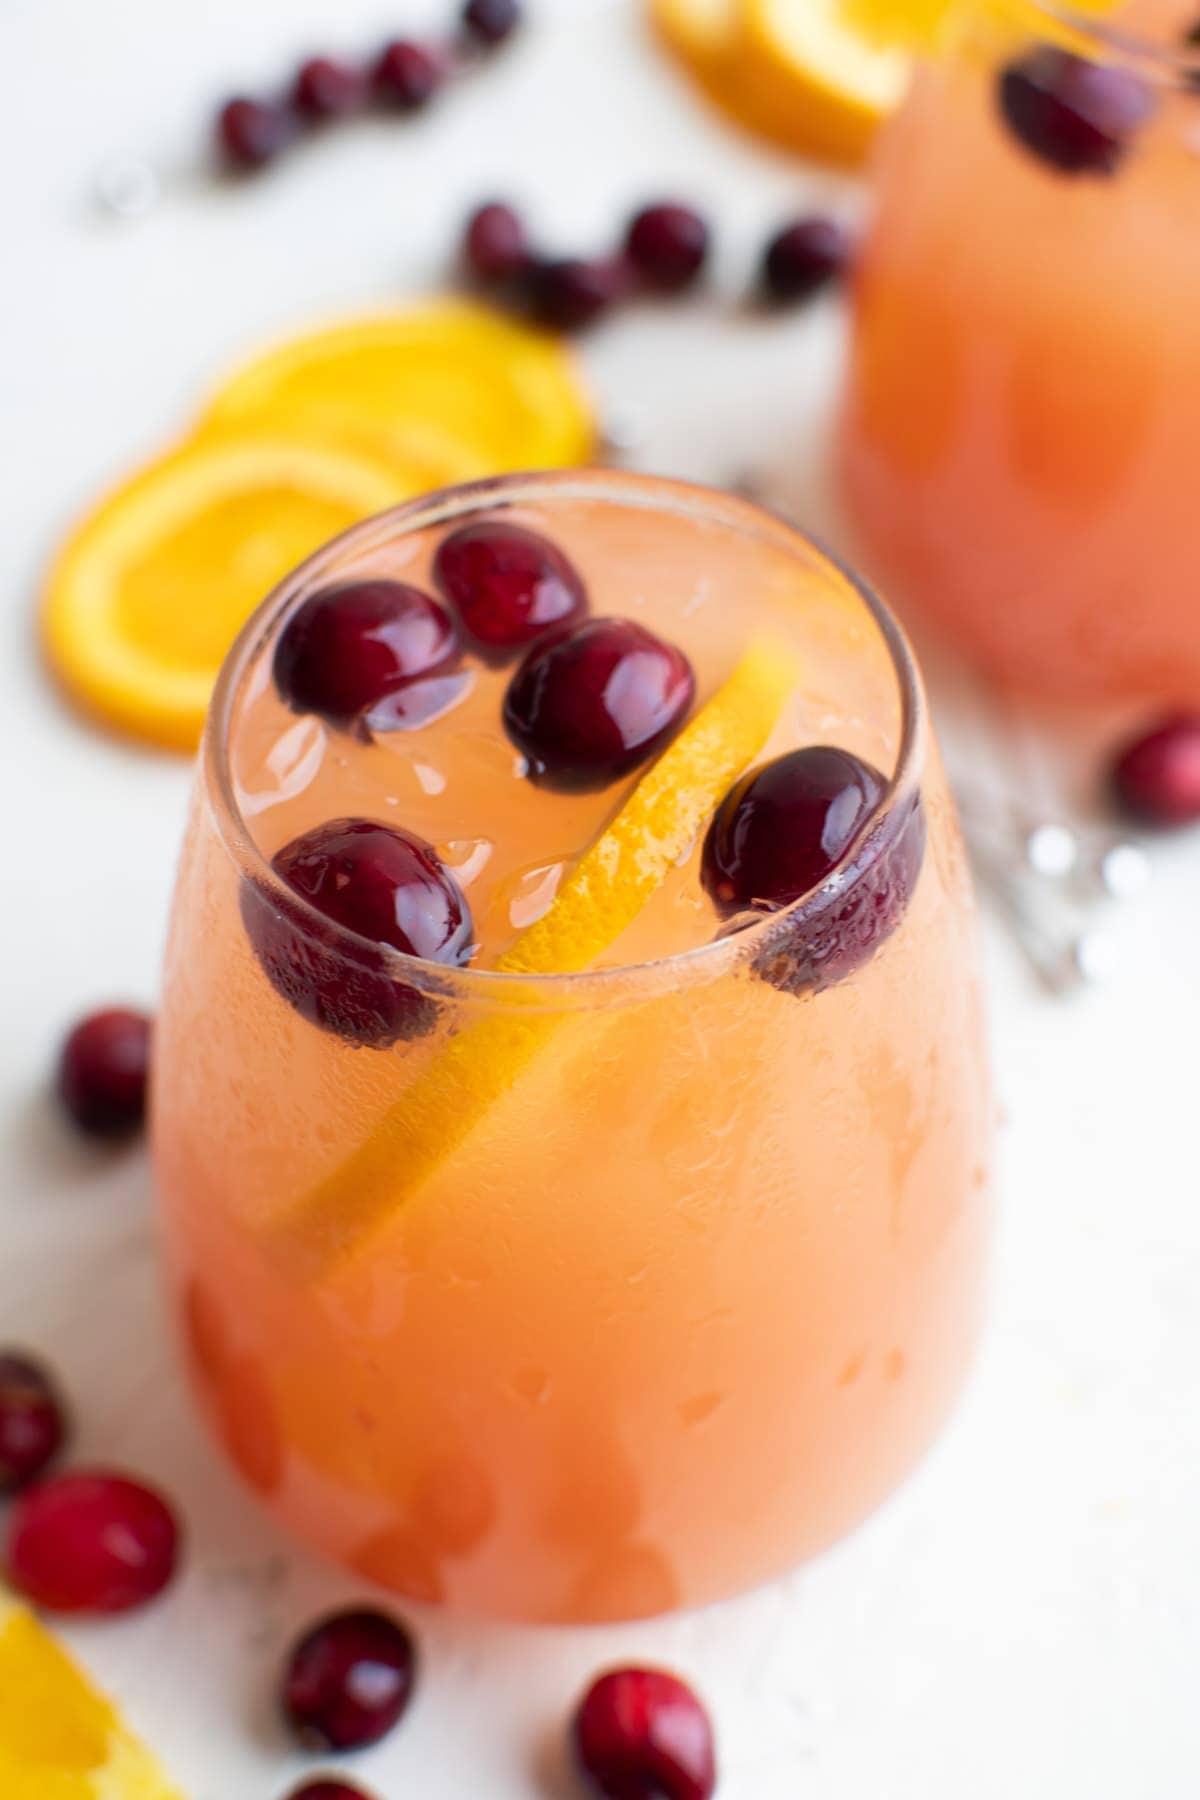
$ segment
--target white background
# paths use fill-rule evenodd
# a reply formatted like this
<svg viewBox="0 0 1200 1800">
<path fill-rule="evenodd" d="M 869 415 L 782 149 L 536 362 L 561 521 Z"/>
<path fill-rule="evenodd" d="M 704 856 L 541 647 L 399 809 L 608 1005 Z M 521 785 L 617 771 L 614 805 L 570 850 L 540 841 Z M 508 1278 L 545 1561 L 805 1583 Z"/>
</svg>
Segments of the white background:
<svg viewBox="0 0 1200 1800">
<path fill-rule="evenodd" d="M 38 666 L 30 627 L 40 568 L 58 532 L 95 489 L 181 427 L 190 406 L 231 357 L 294 322 L 427 289 L 439 280 L 462 209 L 494 189 L 514 192 L 561 245 L 598 246 L 630 204 L 657 190 L 695 194 L 721 223 L 720 267 L 712 296 L 692 305 L 631 313 L 593 337 L 585 356 L 605 407 L 639 406 L 644 466 L 716 479 L 767 466 L 819 527 L 820 426 L 836 388 L 842 324 L 835 303 L 780 322 L 749 317 L 737 304 L 754 251 L 772 220 L 807 199 L 856 205 L 852 189 L 752 149 L 710 119 L 649 52 L 633 9 L 537 1 L 527 43 L 416 127 L 371 125 L 333 137 L 258 184 L 219 192 L 189 176 L 213 96 L 273 80 L 309 48 L 359 49 L 423 15 L 353 0 L 107 0 L 2 0 L 3 259 L 0 718 L 3 746 L 0 1338 L 36 1344 L 58 1365 L 76 1403 L 78 1454 L 147 1470 L 178 1496 L 189 1521 L 187 1572 L 168 1599 L 139 1618 L 70 1631 L 75 1647 L 161 1751 L 193 1800 L 274 1800 L 300 1772 L 272 1718 L 280 1650 L 316 1607 L 350 1591 L 338 1575 L 285 1546 L 223 1469 L 189 1414 L 155 1296 L 147 1172 L 139 1152 L 106 1159 L 70 1142 L 44 1092 L 61 1031 L 80 1010 L 117 996 L 151 1002 L 187 778 L 181 762 L 110 742 L 61 707 Z M 410 1611 L 424 1651 L 421 1693 L 400 1731 L 354 1770 L 383 1800 L 564 1799 L 575 1791 L 557 1753 L 564 1713 L 589 1671 L 612 1658 L 651 1657 L 679 1665 L 709 1697 L 721 1732 L 722 1800 L 1183 1800 L 1200 1790 L 1200 1472 L 1200 1196 L 1196 1158 L 1200 844 L 1157 852 L 1153 892 L 1121 927 L 1121 962 L 1107 991 L 1061 1001 L 1044 996 L 994 918 L 986 924 L 1003 1137 L 1002 1220 L 990 1336 L 956 1424 L 918 1478 L 857 1538 L 786 1583 L 710 1613 L 651 1626 L 570 1633 L 485 1628 Z M 162 206 L 138 224 L 104 218 L 88 199 L 97 170 L 114 151 L 143 154 L 174 171 Z"/>
</svg>

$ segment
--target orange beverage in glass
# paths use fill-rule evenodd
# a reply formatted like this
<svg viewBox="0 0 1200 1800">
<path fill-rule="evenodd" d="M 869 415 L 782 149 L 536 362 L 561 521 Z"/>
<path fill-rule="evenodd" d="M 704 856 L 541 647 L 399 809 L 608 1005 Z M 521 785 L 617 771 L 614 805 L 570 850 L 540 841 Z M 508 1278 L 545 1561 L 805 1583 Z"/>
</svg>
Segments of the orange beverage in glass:
<svg viewBox="0 0 1200 1800">
<path fill-rule="evenodd" d="M 897 597 L 1007 684 L 1084 702 L 1122 697 L 1194 701 L 1200 698 L 1200 609 L 1197 605 L 1193 478 L 1200 433 L 1200 44 L 1186 41 L 1198 14 L 1189 0 L 1143 0 L 1092 23 L 1035 0 L 966 0 L 942 56 L 929 62 L 879 149 L 876 214 L 859 271 L 841 466 L 866 565 L 886 578 Z"/>
<path fill-rule="evenodd" d="M 212 708 L 175 905 L 156 1053 L 154 1145 L 166 1262 L 198 1392 L 214 1429 L 245 1476 L 293 1530 L 364 1575 L 414 1597 L 507 1616 L 574 1621 L 648 1615 L 735 1592 L 822 1548 L 875 1508 L 924 1452 L 957 1391 L 979 1321 L 989 1138 L 971 903 L 956 826 L 907 645 L 882 607 L 853 577 L 785 523 L 731 496 L 625 474 L 528 476 L 447 492 L 372 521 L 332 543 L 270 597 L 232 652 Z"/>
</svg>

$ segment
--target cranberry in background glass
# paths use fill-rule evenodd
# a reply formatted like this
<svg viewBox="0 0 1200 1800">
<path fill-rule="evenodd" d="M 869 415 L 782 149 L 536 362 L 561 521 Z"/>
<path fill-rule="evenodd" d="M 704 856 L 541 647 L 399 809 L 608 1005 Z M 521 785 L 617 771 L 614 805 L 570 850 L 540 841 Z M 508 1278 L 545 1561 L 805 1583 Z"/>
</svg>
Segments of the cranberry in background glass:
<svg viewBox="0 0 1200 1800">
<path fill-rule="evenodd" d="M 297 837 L 273 856 L 271 866 L 283 882 L 331 924 L 368 941 L 360 946 L 341 938 L 335 928 L 322 936 L 320 924 L 297 911 L 293 914 L 264 888 L 244 881 L 241 896 L 242 920 L 265 973 L 277 991 L 305 1018 L 353 1043 L 382 1045 L 429 1030 L 434 1014 L 433 1001 L 418 989 L 395 979 L 382 952 L 384 948 L 453 966 L 467 962 L 472 948 L 472 922 L 467 902 L 453 876 L 441 864 L 431 846 L 415 836 L 371 820 L 349 818 L 330 821 Z"/>
<path fill-rule="evenodd" d="M 679 729 L 692 703 L 696 687 L 693 671 L 685 654 L 633 620 L 592 619 L 533 648 L 514 675 L 505 698 L 503 714 L 507 734 L 530 761 L 532 777 L 550 787 L 579 791 L 603 786 L 644 764 Z"/>
<path fill-rule="evenodd" d="M 1110 777 L 1113 794 L 1123 811 L 1141 823 L 1161 828 L 1179 827 L 1200 822 L 1200 713 L 1167 718 L 1123 747 L 1114 762 Z"/>
<path fill-rule="evenodd" d="M 776 233 L 767 246 L 762 266 L 762 286 L 768 297 L 782 304 L 796 303 L 809 299 L 844 272 L 852 252 L 852 240 L 845 227 L 831 218 L 816 216 L 792 222 Z"/>
<path fill-rule="evenodd" d="M 42 1365 L 17 1350 L 0 1351 L 0 1497 L 13 1493 L 42 1473 L 61 1447 L 65 1434 L 64 1410 L 53 1380 Z"/>
<path fill-rule="evenodd" d="M 320 1776 L 305 1781 L 289 1793 L 286 1800 L 374 1800 L 365 1790 L 333 1776 Z"/>
<path fill-rule="evenodd" d="M 526 528 L 500 520 L 480 520 L 455 529 L 440 543 L 434 562 L 434 578 L 440 590 L 456 608 L 464 629 L 485 652 L 497 657 L 525 648 L 550 628 L 575 622 L 587 611 L 587 595 L 582 579 L 565 554 L 547 539 Z"/>
<path fill-rule="evenodd" d="M 587 260 L 570 257 L 543 261 L 529 271 L 527 301 L 534 319 L 548 329 L 563 332 L 575 332 L 588 328 L 629 293 L 632 284 L 629 266 L 621 259 Z"/>
<path fill-rule="evenodd" d="M 151 1041 L 151 1021 L 143 1012 L 115 1007 L 87 1016 L 70 1031 L 61 1051 L 58 1072 L 58 1091 L 63 1105 L 77 1127 L 90 1136 L 113 1139 L 128 1136 L 140 1128 L 145 1116 Z"/>
<path fill-rule="evenodd" d="M 693 209 L 674 202 L 662 202 L 645 207 L 631 219 L 626 238 L 626 255 L 644 286 L 658 292 L 671 293 L 682 291 L 697 278 L 706 260 L 709 243 L 709 228 L 703 217 Z"/>
<path fill-rule="evenodd" d="M 471 274 L 485 284 L 509 281 L 522 274 L 531 266 L 532 256 L 523 221 L 512 207 L 500 202 L 488 202 L 475 209 L 468 219 L 463 238 L 463 258 Z"/>
<path fill-rule="evenodd" d="M 461 16 L 463 30 L 468 39 L 488 48 L 495 47 L 511 36 L 521 22 L 521 0 L 466 0 Z"/>
<path fill-rule="evenodd" d="M 832 747 L 812 746 L 787 753 L 743 777 L 728 793 L 712 820 L 704 842 L 701 877 L 707 894 L 725 918 L 751 908 L 772 912 L 788 906 L 827 878 L 883 795 L 886 783 L 877 771 L 850 752 Z"/>
<path fill-rule="evenodd" d="M 296 111 L 313 123 L 350 117 L 365 105 L 370 93 L 370 83 L 365 73 L 354 65 L 328 57 L 315 57 L 305 61 L 297 72 L 292 97 Z"/>
<path fill-rule="evenodd" d="M 715 1749 L 711 1725 L 702 1703 L 681 1679 L 660 1670 L 630 1668 L 613 1671 L 598 1678 L 584 1696 L 573 1719 L 572 1736 L 576 1759 L 593 1792 L 610 1800 L 710 1800 L 716 1785 Z"/>
<path fill-rule="evenodd" d="M 1132 135 L 1147 120 L 1154 106 L 1150 89 L 1132 70 L 1095 63 L 1053 46 L 1043 46 L 1008 65 L 1001 73 L 997 97 L 1001 114 L 1014 136 L 1040 160 L 1063 174 L 1104 176 L 1114 174 L 1129 148 Z"/>
<path fill-rule="evenodd" d="M 282 1703 L 285 1719 L 299 1742 L 307 1748 L 326 1750 L 354 1750 L 374 1743 L 387 1734 L 401 1718 L 411 1698 L 416 1674 L 416 1653 L 410 1634 L 400 1622 L 376 1610 L 358 1609 L 331 1615 L 314 1626 L 293 1648 L 284 1673 Z"/>
<path fill-rule="evenodd" d="M 179 1533 L 172 1511 L 160 1493 L 138 1481 L 107 1470 L 75 1470 L 34 1483 L 15 1499 L 10 1520 L 7 1565 L 10 1582 L 28 1599 L 50 1611 L 65 1613 L 118 1613 L 141 1605 L 160 1594 L 176 1568 Z"/>
<path fill-rule="evenodd" d="M 338 724 L 350 721 L 414 679 L 448 670 L 458 660 L 459 644 L 453 623 L 441 605 L 418 589 L 398 582 L 377 578 L 323 588 L 308 598 L 289 620 L 277 643 L 272 670 L 281 698 L 296 711 L 316 713 Z"/>
<path fill-rule="evenodd" d="M 445 72 L 442 63 L 432 50 L 412 40 L 395 40 L 386 45 L 376 61 L 373 76 L 374 93 L 384 105 L 403 111 L 419 110 L 427 104 L 442 84 Z"/>
<path fill-rule="evenodd" d="M 260 169 L 275 159 L 292 141 L 295 135 L 295 120 L 287 109 L 273 102 L 237 97 L 224 104 L 218 115 L 216 130 L 218 147 L 225 162 L 233 168 L 246 172 Z"/>
</svg>

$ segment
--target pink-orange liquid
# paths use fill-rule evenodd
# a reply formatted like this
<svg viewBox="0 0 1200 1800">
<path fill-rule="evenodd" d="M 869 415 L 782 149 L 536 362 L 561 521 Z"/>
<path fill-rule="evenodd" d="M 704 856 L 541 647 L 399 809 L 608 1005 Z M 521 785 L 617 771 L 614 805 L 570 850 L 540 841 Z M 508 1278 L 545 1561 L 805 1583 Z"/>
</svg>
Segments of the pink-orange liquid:
<svg viewBox="0 0 1200 1800">
<path fill-rule="evenodd" d="M 1112 175 L 1065 174 L 1029 152 L 1001 117 L 996 89 L 1002 67 L 1030 49 L 1030 37 L 978 21 L 940 63 L 927 67 L 880 150 L 876 214 L 856 283 L 854 338 L 843 442 L 843 474 L 867 565 L 909 606 L 1006 682 L 1065 698 L 1200 699 L 1200 608 L 1196 600 L 1194 474 L 1200 431 L 1200 92 L 1151 57 L 1136 63 L 1153 95 L 1153 113 Z M 1116 25 L 1160 47 L 1179 46 L 1196 10 L 1183 0 L 1145 0 L 1119 13 Z"/>
<path fill-rule="evenodd" d="M 838 1537 L 889 1493 L 929 1443 L 958 1386 L 978 1324 L 989 1138 L 970 903 L 956 828 L 936 757 L 921 725 L 913 749 L 929 838 L 914 896 L 898 927 L 848 980 L 799 996 L 758 977 L 732 940 L 689 966 L 644 961 L 713 941 L 718 923 L 701 902 L 693 848 L 594 979 L 452 988 L 433 1034 L 383 1049 L 354 1047 L 303 1019 L 268 983 L 247 939 L 238 899 L 248 866 L 230 838 L 216 739 L 197 795 L 176 905 L 157 1048 L 155 1151 L 167 1260 L 199 1393 L 216 1431 L 244 1475 L 292 1528 L 363 1575 L 418 1598 L 536 1619 L 617 1618 L 699 1603 L 765 1578 Z M 770 736 L 769 752 L 820 738 L 894 768 L 904 731 L 894 659 L 855 588 L 793 533 L 738 503 L 620 478 L 536 483 L 520 516 L 555 539 L 586 574 L 597 610 L 631 612 L 688 649 L 705 700 L 764 623 L 795 652 L 801 676 Z M 450 848 L 479 921 L 485 966 L 529 923 L 635 782 L 600 797 L 531 792 L 497 726 L 499 675 L 479 669 L 464 707 L 386 745 L 364 745 L 285 712 L 269 684 L 270 630 L 247 646 L 214 731 L 227 730 L 233 792 L 263 850 L 334 812 L 396 818 Z M 396 1206 L 345 1254 L 301 1256 L 278 1222 L 355 1158 L 456 1041 L 531 1008 L 549 1036 L 512 1082 L 412 1178 L 396 1142 Z M 425 583 L 439 525 L 381 534 L 365 553 L 371 570 Z"/>
</svg>

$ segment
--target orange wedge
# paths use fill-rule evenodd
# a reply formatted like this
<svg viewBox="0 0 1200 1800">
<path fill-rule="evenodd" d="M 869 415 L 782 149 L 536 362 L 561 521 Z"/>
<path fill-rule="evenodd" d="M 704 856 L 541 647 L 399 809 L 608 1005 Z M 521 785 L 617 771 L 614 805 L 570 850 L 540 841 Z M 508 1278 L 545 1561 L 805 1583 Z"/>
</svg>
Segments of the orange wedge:
<svg viewBox="0 0 1200 1800">
<path fill-rule="evenodd" d="M 617 941 L 691 845 L 732 783 L 762 749 L 798 676 L 789 647 L 765 638 L 752 644 L 727 680 L 644 776 L 610 825 L 582 857 L 549 909 L 495 965 L 502 973 L 532 976 L 586 971 Z M 274 1223 L 275 1243 L 311 1276 L 346 1258 L 393 1216 L 514 1085 L 556 1031 L 564 1015 L 521 1009 L 519 993 L 508 1011 L 495 1011 L 453 1037 L 406 1089 L 355 1153 Z"/>
<path fill-rule="evenodd" d="M 423 471 L 416 467 L 406 482 L 397 463 L 373 458 L 360 446 L 257 437 L 197 440 L 162 458 L 104 499 L 69 536 L 51 569 L 44 596 L 42 622 L 48 657 L 69 692 L 106 722 L 159 744 L 188 750 L 197 744 L 215 675 L 234 636 L 255 605 L 300 561 L 340 530 L 423 489 Z"/>
<path fill-rule="evenodd" d="M 595 447 L 595 420 L 569 352 L 558 339 L 513 321 L 491 309 L 455 299 L 338 324 L 284 342 L 242 367 L 215 393 L 203 417 L 202 428 L 237 429 L 252 419 L 267 427 L 301 428 L 368 440 L 384 455 L 394 452 L 403 467 L 424 449 L 471 457 L 476 474 L 568 465 L 587 460 Z"/>
<path fill-rule="evenodd" d="M 744 90 L 755 98 L 761 127 L 777 140 L 836 161 L 857 162 L 864 156 L 882 120 L 894 110 L 906 90 L 910 66 L 906 50 L 895 45 L 907 43 L 906 26 L 898 38 L 884 31 L 866 32 L 854 16 L 855 0 L 743 0 L 740 11 Z"/>
<path fill-rule="evenodd" d="M 0 1793 L 4 1800 L 182 1800 L 178 1789 L 170 1782 L 150 1754 L 126 1728 L 112 1703 L 95 1689 L 65 1651 L 25 1609 L 0 1597 Z"/>
</svg>

